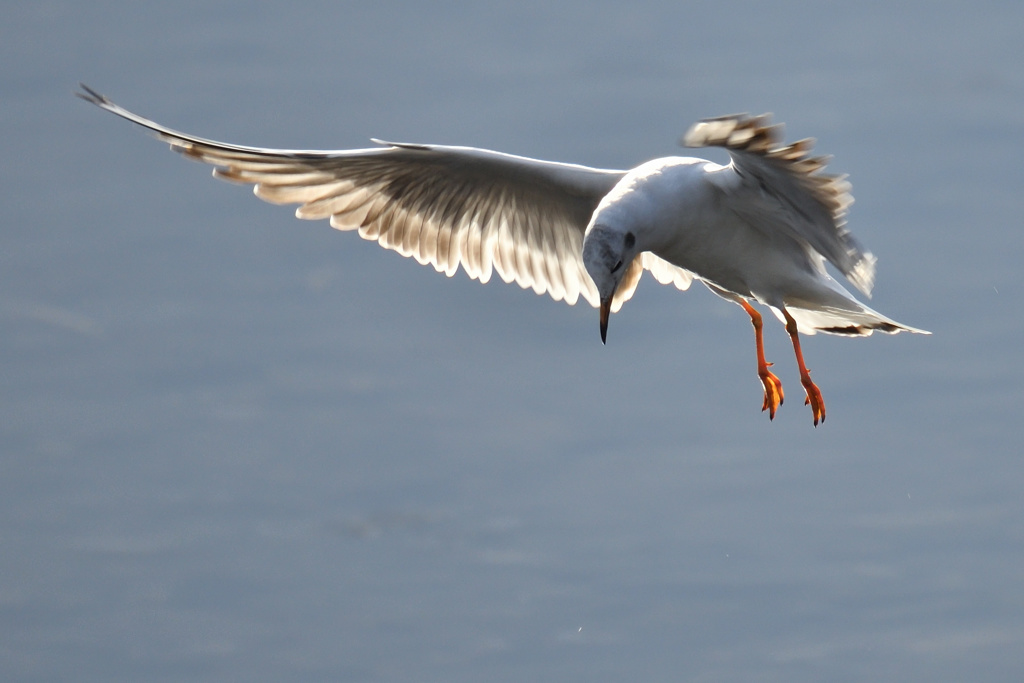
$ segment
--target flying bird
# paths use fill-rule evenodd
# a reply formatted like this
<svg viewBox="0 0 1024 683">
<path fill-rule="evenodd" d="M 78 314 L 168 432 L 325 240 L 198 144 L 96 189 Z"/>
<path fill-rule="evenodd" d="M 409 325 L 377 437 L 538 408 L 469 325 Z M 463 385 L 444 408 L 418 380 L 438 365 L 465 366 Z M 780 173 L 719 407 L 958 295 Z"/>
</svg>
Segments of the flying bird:
<svg viewBox="0 0 1024 683">
<path fill-rule="evenodd" d="M 771 125 L 769 116 L 732 115 L 698 121 L 683 138 L 685 147 L 725 147 L 731 160 L 726 166 L 694 157 L 672 156 L 651 160 L 630 170 L 609 170 L 532 159 L 478 148 L 375 141 L 377 148 L 333 151 L 282 150 L 226 144 L 177 132 L 126 110 L 84 84 L 76 96 L 147 129 L 187 157 L 213 165 L 214 177 L 254 186 L 255 195 L 273 204 L 297 204 L 298 219 L 328 219 L 335 229 L 351 231 L 451 276 L 461 267 L 472 278 L 487 283 L 495 272 L 504 280 L 574 305 L 581 297 L 599 310 L 601 340 L 605 343 L 609 316 L 632 296 L 645 269 L 659 282 L 685 291 L 694 279 L 746 310 L 754 327 L 758 376 L 764 389 L 762 408 L 772 420 L 785 397 L 781 383 L 764 357 L 761 316 L 751 302 L 766 306 L 786 325 L 815 427 L 826 418 L 825 403 L 804 362 L 799 334 L 871 335 L 873 331 L 928 333 L 893 321 L 862 304 L 826 272 L 827 261 L 865 295 L 871 296 L 876 259 L 859 245 L 844 225 L 852 198 L 846 177 L 822 173 L 828 159 L 811 155 L 813 139 L 782 144 L 781 125 Z"/>
</svg>

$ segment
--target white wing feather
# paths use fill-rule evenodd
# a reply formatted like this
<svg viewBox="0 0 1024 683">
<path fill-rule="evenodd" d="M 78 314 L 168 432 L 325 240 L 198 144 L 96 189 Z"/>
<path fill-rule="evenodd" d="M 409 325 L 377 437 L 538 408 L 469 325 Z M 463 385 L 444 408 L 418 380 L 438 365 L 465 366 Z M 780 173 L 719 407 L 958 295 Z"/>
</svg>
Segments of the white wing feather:
<svg viewBox="0 0 1024 683">
<path fill-rule="evenodd" d="M 215 166 L 214 175 L 224 180 L 254 185 L 255 195 L 273 204 L 299 204 L 295 215 L 301 219 L 328 219 L 334 228 L 352 232 L 453 277 L 460 266 L 472 278 L 487 283 L 495 271 L 503 280 L 574 305 L 581 296 L 595 307 L 599 304 L 597 292 L 583 265 L 581 253 L 585 229 L 600 199 L 612 189 L 625 172 L 537 160 L 475 148 L 380 142 L 380 148 L 334 151 L 282 150 L 228 144 L 184 134 L 132 113 L 84 85 L 79 96 L 112 113 L 144 127 L 187 157 Z M 637 258 L 635 280 L 616 294 L 615 310 L 632 295 L 643 268 L 650 269 L 658 281 L 686 289 L 692 277 L 649 253 Z"/>
<path fill-rule="evenodd" d="M 875 257 L 863 250 L 845 227 L 846 213 L 853 200 L 846 176 L 820 173 L 829 158 L 810 156 L 814 140 L 806 138 L 787 145 L 781 145 L 781 125 L 769 125 L 769 116 L 733 115 L 704 120 L 694 125 L 684 137 L 683 144 L 689 147 L 721 146 L 727 149 L 732 159 L 732 166 L 745 192 L 744 202 L 732 202 L 733 209 L 747 218 L 750 224 L 790 234 L 826 258 L 863 293 L 870 296 L 874 278 Z"/>
</svg>

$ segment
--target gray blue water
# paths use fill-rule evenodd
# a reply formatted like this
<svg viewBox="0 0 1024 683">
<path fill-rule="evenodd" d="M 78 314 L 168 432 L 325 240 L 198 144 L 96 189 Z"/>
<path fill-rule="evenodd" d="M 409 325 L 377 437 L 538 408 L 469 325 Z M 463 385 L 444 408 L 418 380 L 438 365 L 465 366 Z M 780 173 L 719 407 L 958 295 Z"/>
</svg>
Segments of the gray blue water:
<svg viewBox="0 0 1024 683">
<path fill-rule="evenodd" d="M 511 3 L 10 3 L 0 11 L 0 674 L 5 681 L 560 681 L 1011 681 L 1024 672 L 1024 469 L 1022 462 L 1024 191 L 1024 5 L 1018 2 L 848 3 L 519 2 Z M 678 137 L 698 118 L 740 111 L 773 111 L 792 139 L 811 135 L 854 184 L 851 230 L 880 258 L 873 308 L 934 336 L 805 339 L 804 351 L 830 411 L 823 427 L 811 428 L 785 331 L 771 320 L 765 343 L 790 396 L 773 423 L 762 414 L 749 319 L 699 286 L 683 294 L 648 280 L 612 322 L 607 347 L 600 345 L 596 311 L 557 303 L 509 285 L 448 278 L 320 222 L 301 222 L 179 157 L 131 126 L 71 97 L 80 80 L 156 121 L 199 135 L 246 144 L 299 148 L 360 148 L 370 138 L 469 145 L 603 167 L 624 167 L 675 152 Z"/>
</svg>

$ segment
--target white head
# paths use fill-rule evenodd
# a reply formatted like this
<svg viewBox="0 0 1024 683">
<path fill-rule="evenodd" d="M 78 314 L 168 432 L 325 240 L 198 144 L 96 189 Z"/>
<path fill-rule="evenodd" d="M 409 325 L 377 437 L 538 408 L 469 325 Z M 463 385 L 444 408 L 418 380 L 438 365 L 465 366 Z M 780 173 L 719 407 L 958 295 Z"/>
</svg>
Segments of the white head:
<svg viewBox="0 0 1024 683">
<path fill-rule="evenodd" d="M 606 341 L 608 320 L 614 295 L 618 288 L 623 276 L 637 254 L 636 238 L 633 232 L 620 230 L 596 224 L 585 235 L 582 254 L 585 267 L 597 288 L 600 300 L 600 327 L 602 343 Z"/>
</svg>

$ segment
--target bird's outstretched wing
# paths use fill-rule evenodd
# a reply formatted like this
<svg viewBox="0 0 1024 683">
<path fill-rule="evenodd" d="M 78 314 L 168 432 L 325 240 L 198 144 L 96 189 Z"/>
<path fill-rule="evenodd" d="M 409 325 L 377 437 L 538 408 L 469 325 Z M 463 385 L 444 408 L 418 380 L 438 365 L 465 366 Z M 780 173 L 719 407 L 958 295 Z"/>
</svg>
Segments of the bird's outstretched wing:
<svg viewBox="0 0 1024 683">
<path fill-rule="evenodd" d="M 580 296 L 597 307 L 598 293 L 584 267 L 581 252 L 585 229 L 599 201 L 625 173 L 537 160 L 473 148 L 379 142 L 379 148 L 337 151 L 278 150 L 227 144 L 183 134 L 132 113 L 83 85 L 78 96 L 106 110 L 146 128 L 186 157 L 212 164 L 216 178 L 254 185 L 255 195 L 274 204 L 299 204 L 295 216 L 305 219 L 327 218 L 335 229 L 358 231 L 359 235 L 452 276 L 461 266 L 470 277 L 486 283 L 495 270 L 502 279 L 574 305 Z M 616 307 L 631 295 L 635 285 L 617 296 Z"/>
<path fill-rule="evenodd" d="M 770 125 L 768 115 L 754 117 L 744 114 L 703 120 L 692 127 L 683 138 L 683 144 L 689 147 L 719 146 L 726 148 L 732 159 L 732 166 L 745 190 L 745 201 L 734 202 L 732 207 L 752 225 L 783 232 L 808 245 L 831 263 L 861 291 L 869 296 L 873 285 L 875 258 L 861 247 L 845 227 L 846 213 L 853 199 L 845 176 L 820 173 L 828 161 L 827 157 L 811 156 L 814 139 L 803 139 L 787 145 L 782 145 L 782 125 Z"/>
</svg>

